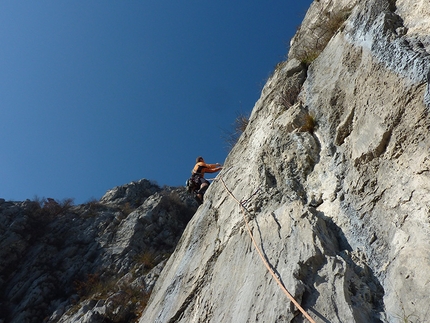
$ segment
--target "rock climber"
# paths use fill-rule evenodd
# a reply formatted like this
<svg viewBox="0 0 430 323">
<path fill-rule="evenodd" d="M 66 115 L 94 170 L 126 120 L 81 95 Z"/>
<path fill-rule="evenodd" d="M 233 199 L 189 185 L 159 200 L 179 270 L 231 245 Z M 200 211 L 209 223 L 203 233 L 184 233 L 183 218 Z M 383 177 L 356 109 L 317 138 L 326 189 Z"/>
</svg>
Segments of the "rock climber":
<svg viewBox="0 0 430 323">
<path fill-rule="evenodd" d="M 192 171 L 192 179 L 197 183 L 196 196 L 197 201 L 201 204 L 203 201 L 203 196 L 209 185 L 209 181 L 204 178 L 204 173 L 212 173 L 220 171 L 222 169 L 222 165 L 218 163 L 214 164 L 209 164 L 205 163 L 204 158 L 200 156 L 196 158 L 196 163 Z"/>
</svg>

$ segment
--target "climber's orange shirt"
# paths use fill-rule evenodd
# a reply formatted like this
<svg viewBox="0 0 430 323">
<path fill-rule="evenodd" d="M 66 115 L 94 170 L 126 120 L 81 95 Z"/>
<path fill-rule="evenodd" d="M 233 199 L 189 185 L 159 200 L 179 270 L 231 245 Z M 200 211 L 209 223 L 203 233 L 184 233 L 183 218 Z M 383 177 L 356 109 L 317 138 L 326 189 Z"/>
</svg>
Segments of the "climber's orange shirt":
<svg viewBox="0 0 430 323">
<path fill-rule="evenodd" d="M 205 173 L 213 173 L 223 169 L 215 164 L 207 164 L 204 162 L 198 162 L 194 167 L 192 173 L 194 174 L 198 173 L 199 175 L 200 173 L 203 178 Z"/>
</svg>

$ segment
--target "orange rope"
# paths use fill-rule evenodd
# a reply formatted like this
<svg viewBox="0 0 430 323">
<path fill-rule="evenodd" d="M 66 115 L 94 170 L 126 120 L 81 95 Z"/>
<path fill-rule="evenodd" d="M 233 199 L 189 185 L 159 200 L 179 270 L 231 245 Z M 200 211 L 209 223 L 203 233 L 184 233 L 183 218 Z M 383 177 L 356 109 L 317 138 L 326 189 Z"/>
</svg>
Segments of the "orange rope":
<svg viewBox="0 0 430 323">
<path fill-rule="evenodd" d="M 241 209 L 246 226 L 248 232 L 250 236 L 254 246 L 259 255 L 267 269 L 283 291 L 287 296 L 294 304 L 300 311 L 311 323 L 315 323 L 315 322 L 300 305 L 288 291 L 274 272 L 262 253 L 256 242 L 254 237 L 252 233 L 245 215 L 247 211 L 243 205 L 233 194 L 227 187 L 223 179 L 220 178 L 225 188 L 229 194 L 239 205 Z"/>
</svg>

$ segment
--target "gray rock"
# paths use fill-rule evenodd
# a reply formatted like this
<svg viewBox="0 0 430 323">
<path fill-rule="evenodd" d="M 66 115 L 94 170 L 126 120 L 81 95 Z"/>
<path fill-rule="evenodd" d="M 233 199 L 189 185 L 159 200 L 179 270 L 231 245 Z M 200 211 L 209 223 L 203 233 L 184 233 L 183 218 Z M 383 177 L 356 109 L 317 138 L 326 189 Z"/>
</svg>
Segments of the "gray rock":
<svg viewBox="0 0 430 323">
<path fill-rule="evenodd" d="M 150 181 L 145 179 L 141 179 L 141 180 L 134 182 L 121 186 L 116 187 L 106 192 L 104 196 L 99 200 L 103 203 L 108 204 L 110 203 L 123 204 L 129 203 L 130 206 L 136 206 L 141 205 L 144 200 L 148 197 L 161 190 L 159 186 L 154 183 Z"/>
<path fill-rule="evenodd" d="M 270 276 L 254 248 L 246 228 L 239 204 L 230 196 L 229 191 L 247 208 L 246 217 L 258 247 L 283 284 L 316 322 L 403 322 L 412 318 L 424 323 L 430 310 L 426 285 L 430 280 L 430 157 L 430 119 L 425 104 L 428 93 L 430 2 L 370 0 L 361 2 L 341 0 L 314 1 L 291 45 L 288 62 L 279 66 L 268 81 L 252 112 L 248 126 L 228 156 L 223 170 L 207 192 L 206 200 L 189 223 L 174 253 L 165 266 L 154 288 L 149 304 L 139 322 L 302 322 L 306 321 Z M 315 46 L 319 56 L 314 60 L 306 62 L 305 80 L 299 77 L 299 59 L 324 32 L 330 35 L 322 47 Z M 294 85 L 301 85 L 296 104 L 283 104 L 278 96 L 294 90 Z M 301 127 L 307 114 L 315 117 L 315 129 L 305 131 Z M 330 19 L 344 15 L 345 21 L 329 34 Z"/>
<path fill-rule="evenodd" d="M 427 84 L 425 93 L 424 98 L 424 103 L 426 106 L 428 110 L 429 113 L 430 111 L 430 69 L 427 75 Z"/>
<path fill-rule="evenodd" d="M 63 208 L 61 202 L 53 200 L 48 201 L 50 208 L 53 204 L 61 208 L 52 209 L 31 201 L 21 202 L 3 202 L 0 206 L 0 318 L 8 322 L 70 322 L 99 322 L 127 320 L 135 316 L 137 310 L 141 311 L 136 295 L 149 295 L 166 259 L 173 250 L 181 234 L 197 207 L 186 194 L 185 188 L 168 188 L 162 189 L 146 180 L 142 180 L 110 190 L 101 201 L 92 201 L 85 204 Z M 132 206 L 131 201 L 137 201 L 141 193 L 141 204 Z M 145 234 L 148 225 L 152 228 L 150 235 Z"/>
</svg>

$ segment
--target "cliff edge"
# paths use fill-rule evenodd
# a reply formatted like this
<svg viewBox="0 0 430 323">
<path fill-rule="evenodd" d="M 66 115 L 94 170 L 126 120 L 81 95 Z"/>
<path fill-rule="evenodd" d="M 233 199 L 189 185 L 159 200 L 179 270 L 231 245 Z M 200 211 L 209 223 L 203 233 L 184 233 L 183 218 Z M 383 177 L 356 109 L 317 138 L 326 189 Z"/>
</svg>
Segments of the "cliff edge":
<svg viewBox="0 0 430 323">
<path fill-rule="evenodd" d="M 425 0 L 415 1 L 369 0 L 363 1 L 322 0 L 313 2 L 300 28 L 292 41 L 287 61 L 279 64 L 263 89 L 250 117 L 248 126 L 227 158 L 224 168 L 207 192 L 206 199 L 187 226 L 175 251 L 168 261 L 157 282 L 140 322 L 306 322 L 305 318 L 289 300 L 265 267 L 247 231 L 247 223 L 259 249 L 280 282 L 316 322 L 425 322 L 429 318 L 428 288 L 430 281 L 430 95 L 429 91 L 430 53 L 430 3 Z"/>
</svg>

